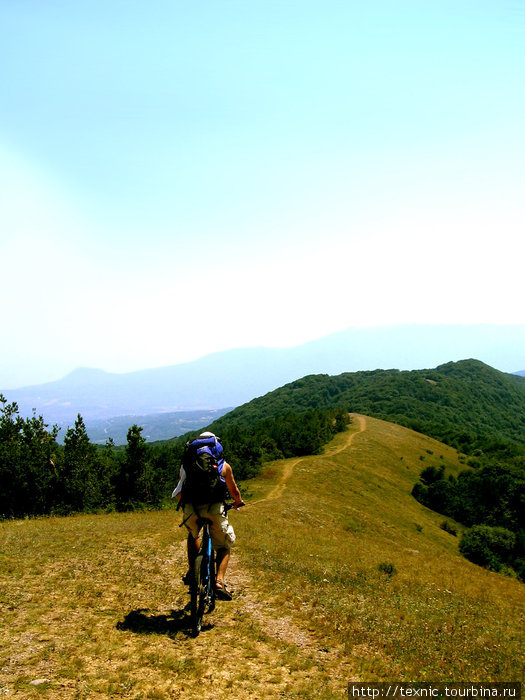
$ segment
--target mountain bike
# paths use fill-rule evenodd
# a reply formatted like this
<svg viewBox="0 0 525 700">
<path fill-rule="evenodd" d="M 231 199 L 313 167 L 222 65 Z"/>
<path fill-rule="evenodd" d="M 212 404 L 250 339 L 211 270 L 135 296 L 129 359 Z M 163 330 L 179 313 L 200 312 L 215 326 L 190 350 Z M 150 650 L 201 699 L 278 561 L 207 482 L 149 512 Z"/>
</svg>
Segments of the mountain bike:
<svg viewBox="0 0 525 700">
<path fill-rule="evenodd" d="M 201 544 L 190 575 L 190 604 L 192 631 L 194 637 L 198 636 L 201 630 L 204 612 L 211 613 L 215 607 L 216 558 L 212 545 L 210 533 L 210 527 L 211 521 L 202 515 L 198 520 L 198 526 L 202 527 Z M 233 508 L 233 504 L 225 504 L 225 513 Z"/>
</svg>

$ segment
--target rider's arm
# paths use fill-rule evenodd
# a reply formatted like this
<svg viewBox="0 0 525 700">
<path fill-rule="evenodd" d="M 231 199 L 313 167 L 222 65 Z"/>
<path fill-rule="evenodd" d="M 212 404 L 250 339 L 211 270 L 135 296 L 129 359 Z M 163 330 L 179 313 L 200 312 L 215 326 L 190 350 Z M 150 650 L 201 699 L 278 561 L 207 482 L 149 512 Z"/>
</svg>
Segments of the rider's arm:
<svg viewBox="0 0 525 700">
<path fill-rule="evenodd" d="M 240 492 L 236 484 L 231 466 L 225 462 L 223 467 L 222 474 L 229 492 L 231 496 L 234 500 L 234 507 L 237 508 L 244 504 Z"/>
<path fill-rule="evenodd" d="M 181 466 L 179 474 L 179 481 L 177 485 L 172 494 L 172 498 L 177 498 L 178 502 L 179 500 L 180 502 L 181 496 L 182 487 L 186 477 L 185 469 Z"/>
</svg>

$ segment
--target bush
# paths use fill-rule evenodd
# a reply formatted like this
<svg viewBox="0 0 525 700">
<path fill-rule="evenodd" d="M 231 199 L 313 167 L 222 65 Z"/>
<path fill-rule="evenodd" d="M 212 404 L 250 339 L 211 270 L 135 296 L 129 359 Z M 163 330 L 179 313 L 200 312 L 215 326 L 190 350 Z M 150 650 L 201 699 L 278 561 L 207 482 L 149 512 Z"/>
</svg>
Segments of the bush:
<svg viewBox="0 0 525 700">
<path fill-rule="evenodd" d="M 438 512 L 455 519 L 455 514 L 457 509 L 456 498 L 456 487 L 451 481 L 439 480 L 430 484 L 427 490 L 426 501 L 425 505 Z"/>
<path fill-rule="evenodd" d="M 420 475 L 420 480 L 427 486 L 428 486 L 441 480 L 444 478 L 444 473 L 445 469 L 442 464 L 439 468 L 433 467 L 435 466 L 430 466 L 424 469 L 423 470 Z M 424 459 L 424 457 L 420 456 L 420 460 Z"/>
<path fill-rule="evenodd" d="M 397 571 L 397 570 L 393 564 L 388 562 L 383 562 L 378 565 L 378 570 L 383 573 L 384 573 L 390 577 L 398 572 Z"/>
<path fill-rule="evenodd" d="M 518 578 L 521 582 L 525 583 L 525 560 L 520 560 L 516 562 L 515 562 L 514 566 Z"/>
<path fill-rule="evenodd" d="M 457 529 L 447 521 L 443 521 L 440 525 L 440 528 L 446 532 L 454 536 L 457 536 Z"/>
<path fill-rule="evenodd" d="M 459 547 L 461 554 L 474 563 L 499 572 L 504 564 L 509 563 L 512 559 L 516 541 L 516 537 L 514 533 L 502 527 L 491 527 L 483 525 L 475 525 L 463 534 Z"/>
</svg>

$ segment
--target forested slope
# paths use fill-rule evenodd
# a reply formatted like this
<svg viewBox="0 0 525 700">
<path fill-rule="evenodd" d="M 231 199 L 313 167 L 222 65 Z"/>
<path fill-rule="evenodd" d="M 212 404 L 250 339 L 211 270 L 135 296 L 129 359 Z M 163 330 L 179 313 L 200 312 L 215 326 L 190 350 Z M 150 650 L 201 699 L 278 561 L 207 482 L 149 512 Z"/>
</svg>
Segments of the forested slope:
<svg viewBox="0 0 525 700">
<path fill-rule="evenodd" d="M 342 407 L 347 410 L 396 422 L 462 448 L 472 447 L 479 439 L 509 441 L 525 445 L 525 378 L 498 371 L 476 360 L 466 360 L 455 363 L 448 363 L 434 369 L 409 371 L 381 370 L 341 374 L 336 376 L 312 375 L 286 385 L 240 407 L 212 424 L 217 431 L 233 426 L 246 427 L 254 424 L 263 418 L 318 409 Z"/>
</svg>

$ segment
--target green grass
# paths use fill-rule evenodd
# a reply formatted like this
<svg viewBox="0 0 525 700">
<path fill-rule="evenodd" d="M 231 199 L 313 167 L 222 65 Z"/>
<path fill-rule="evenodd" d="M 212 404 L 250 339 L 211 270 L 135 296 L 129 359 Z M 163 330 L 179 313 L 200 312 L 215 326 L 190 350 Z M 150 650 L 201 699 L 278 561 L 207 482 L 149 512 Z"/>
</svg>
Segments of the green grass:
<svg viewBox="0 0 525 700">
<path fill-rule="evenodd" d="M 457 473 L 463 466 L 454 450 L 404 428 L 368 418 L 354 421 L 347 432 L 337 436 L 322 455 L 272 463 L 261 477 L 246 484 L 252 505 L 231 516 L 239 540 L 228 574 L 236 595 L 231 603 L 219 603 L 198 639 L 191 639 L 185 606 L 189 598 L 179 578 L 185 569 L 185 545 L 179 514 L 169 511 L 0 522 L 0 695 L 24 698 L 218 698 L 314 698 L 344 697 L 347 680 L 523 681 L 525 587 L 515 580 L 474 566 L 458 554 L 458 539 L 442 529 L 443 517 L 419 505 L 409 493 L 425 462 Z M 463 526 L 450 521 L 460 535 Z"/>
</svg>

